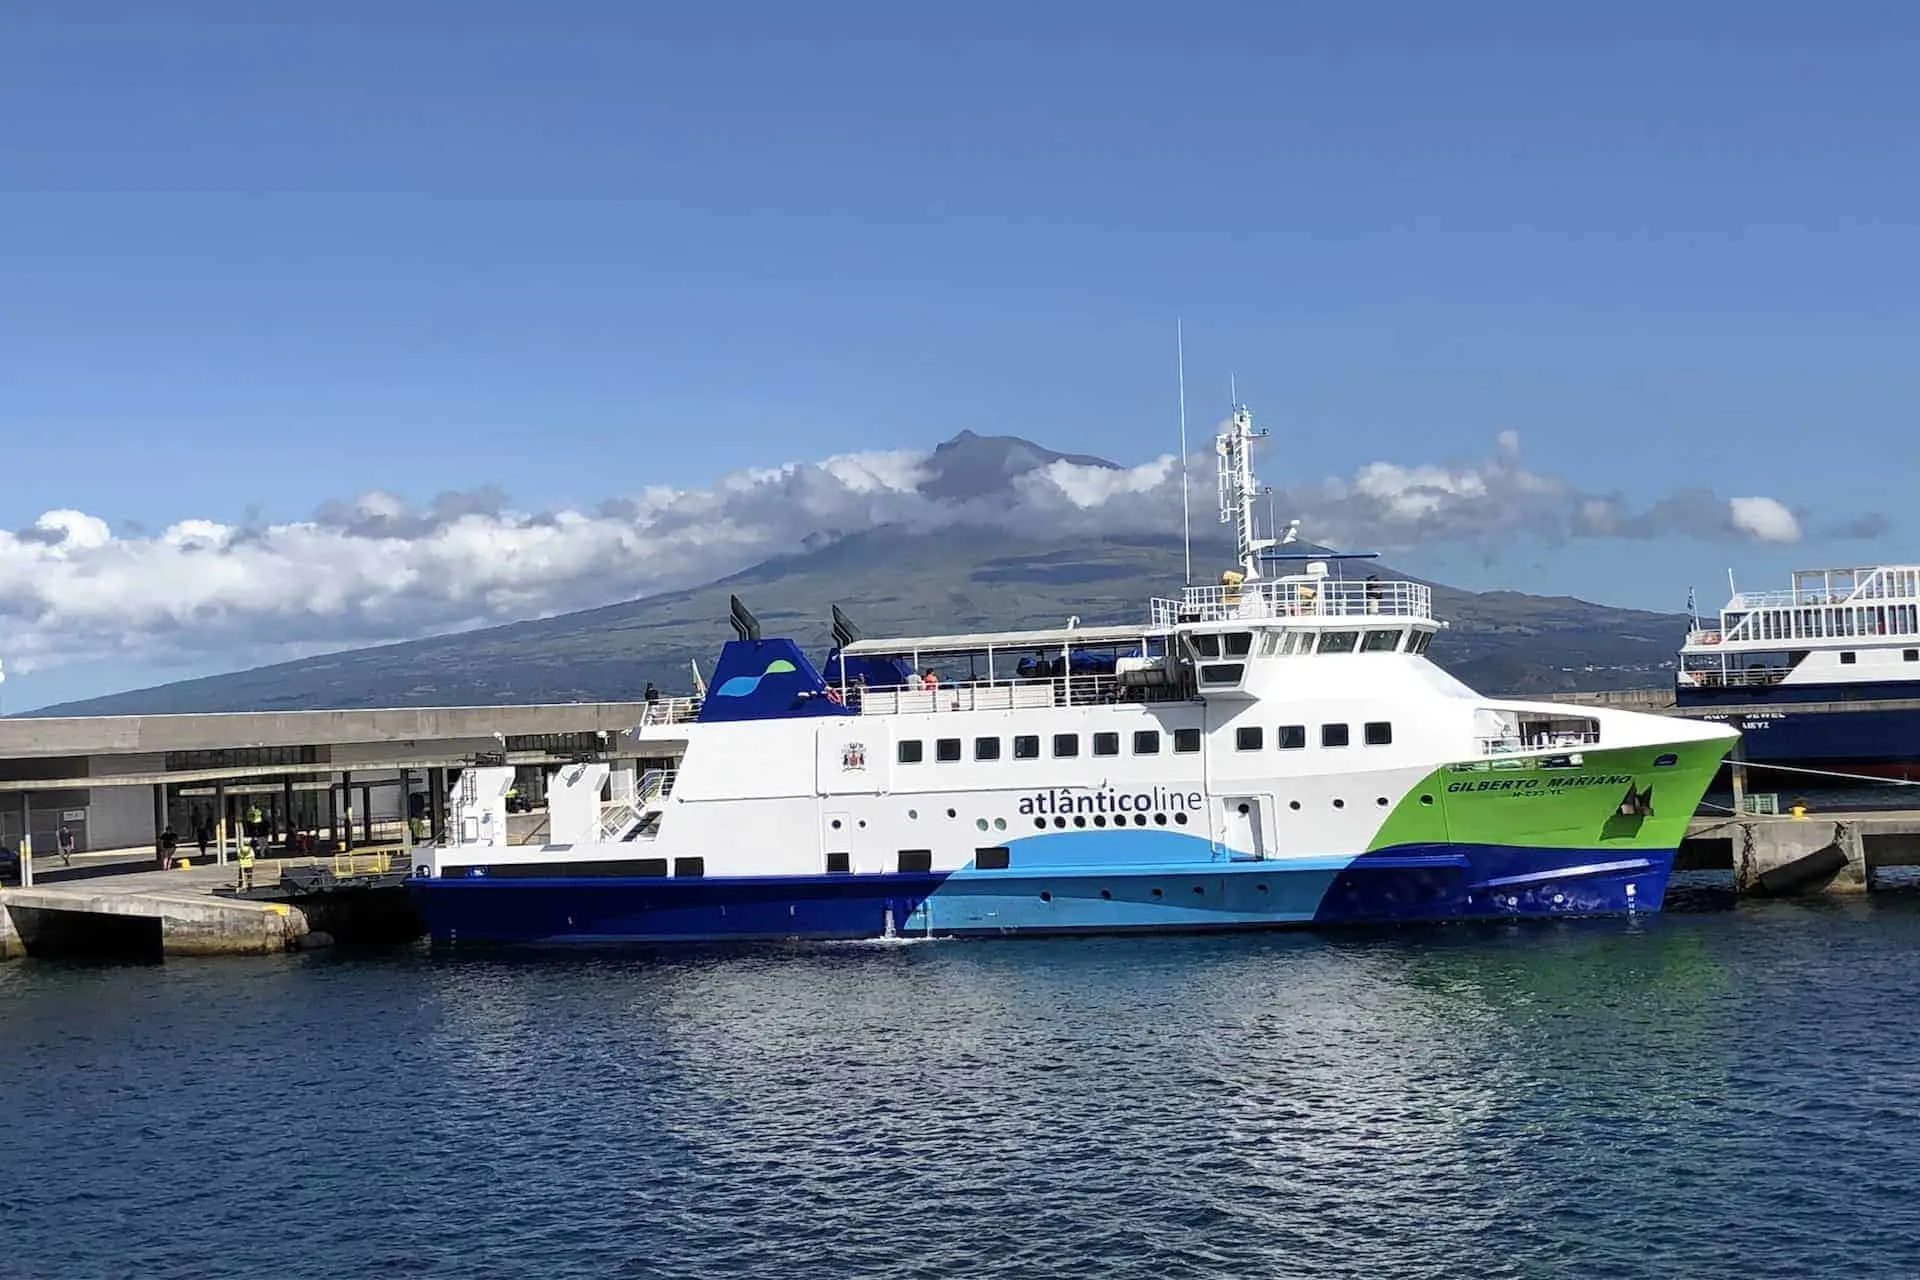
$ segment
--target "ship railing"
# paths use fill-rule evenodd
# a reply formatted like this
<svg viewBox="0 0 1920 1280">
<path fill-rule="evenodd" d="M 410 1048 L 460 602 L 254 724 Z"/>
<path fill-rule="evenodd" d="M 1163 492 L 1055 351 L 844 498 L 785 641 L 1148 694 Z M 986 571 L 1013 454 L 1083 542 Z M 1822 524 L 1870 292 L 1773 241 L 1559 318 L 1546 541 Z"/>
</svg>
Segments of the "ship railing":
<svg viewBox="0 0 1920 1280">
<path fill-rule="evenodd" d="M 1789 667 L 1766 667 L 1757 669 L 1724 671 L 1716 670 L 1683 670 L 1677 673 L 1678 684 L 1696 687 L 1766 687 L 1782 683 L 1792 671 Z"/>
<path fill-rule="evenodd" d="M 1722 643 L 1723 633 L 1717 629 L 1700 629 L 1689 632 L 1686 641 L 1687 645 L 1716 645 Z"/>
<path fill-rule="evenodd" d="M 1560 750 L 1597 745 L 1602 738 L 1598 730 L 1566 731 L 1532 735 L 1508 734 L 1477 738 L 1480 754 L 1487 756 L 1499 756 Z"/>
<path fill-rule="evenodd" d="M 1122 705 L 1187 700 L 1187 693 L 1175 684 L 1126 685 L 1113 675 L 1093 673 L 1060 677 L 945 683 L 930 688 L 920 684 L 866 688 L 849 687 L 845 695 L 850 706 L 865 715 L 994 710 L 1046 709 L 1069 706 Z"/>
<path fill-rule="evenodd" d="M 696 721 L 703 701 L 698 697 L 671 697 L 648 702 L 641 721 L 642 727 L 675 725 Z"/>
<path fill-rule="evenodd" d="M 644 772 L 636 783 L 633 803 L 638 809 L 655 806 L 671 794 L 677 775 L 677 769 L 655 769 Z"/>
<path fill-rule="evenodd" d="M 1342 579 L 1318 579 L 1310 581 L 1280 580 L 1247 582 L 1242 584 L 1186 588 L 1179 600 L 1156 598 L 1150 602 L 1150 622 L 1157 629 L 1191 623 L 1296 617 L 1366 618 L 1377 617 L 1433 619 L 1431 589 L 1423 584 L 1399 580 L 1361 581 Z"/>
</svg>

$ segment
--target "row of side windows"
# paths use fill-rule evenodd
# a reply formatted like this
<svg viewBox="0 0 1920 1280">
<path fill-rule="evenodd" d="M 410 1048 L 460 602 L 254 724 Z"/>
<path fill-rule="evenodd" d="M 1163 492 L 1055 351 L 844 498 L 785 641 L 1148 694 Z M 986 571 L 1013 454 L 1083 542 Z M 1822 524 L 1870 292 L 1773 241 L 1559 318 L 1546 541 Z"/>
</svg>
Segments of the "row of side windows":
<svg viewBox="0 0 1920 1280">
<path fill-rule="evenodd" d="M 1276 728 L 1275 745 L 1280 750 L 1304 749 L 1307 744 L 1307 727 L 1303 725 L 1283 725 Z M 1319 726 L 1320 746 L 1328 748 L 1348 747 L 1351 743 L 1350 725 L 1343 723 L 1327 723 Z M 1255 751 L 1265 748 L 1265 731 L 1263 726 L 1242 726 L 1236 730 L 1236 750 Z M 1394 742 L 1391 722 L 1366 722 L 1363 726 L 1363 740 L 1367 746 L 1386 746 Z"/>
<path fill-rule="evenodd" d="M 1275 744 L 1281 750 L 1302 749 L 1307 745 L 1307 725 L 1284 725 L 1276 727 Z M 1131 748 L 1134 755 L 1156 755 L 1162 751 L 1163 735 L 1159 730 L 1138 730 L 1132 734 Z M 1015 735 L 1011 740 L 1011 758 L 1021 760 L 1042 758 L 1041 735 Z M 1002 759 L 1003 741 L 999 736 L 983 736 L 972 739 L 972 760 L 995 761 Z M 1350 725 L 1343 723 L 1320 724 L 1320 746 L 1330 748 L 1345 747 L 1351 744 Z M 1076 758 L 1082 753 L 1079 733 L 1052 734 L 1050 755 L 1054 758 Z M 1201 750 L 1201 731 L 1195 727 L 1173 730 L 1171 748 L 1175 754 L 1191 754 Z M 1121 733 L 1098 732 L 1091 735 L 1091 754 L 1099 758 L 1121 755 Z M 957 738 L 934 739 L 934 759 L 941 763 L 960 762 L 964 757 L 965 740 Z M 1262 750 L 1266 733 L 1263 726 L 1243 726 L 1236 730 L 1236 749 L 1243 751 Z M 1363 727 L 1363 741 L 1370 746 L 1390 745 L 1394 739 L 1391 722 L 1366 722 Z M 919 764 L 925 760 L 925 742 L 908 738 L 897 743 L 897 758 L 900 764 Z"/>
<path fill-rule="evenodd" d="M 1163 733 L 1158 730 L 1138 730 L 1131 734 L 1131 749 L 1133 755 L 1157 755 L 1163 750 Z M 976 761 L 996 761 L 1003 758 L 1004 740 L 996 735 L 972 738 L 972 759 Z M 1010 757 L 1017 760 L 1038 759 L 1043 755 L 1041 735 L 1016 735 L 1011 738 Z M 1121 734 L 1117 732 L 1097 732 L 1090 735 L 1090 753 L 1098 758 L 1121 755 Z M 1076 733 L 1059 733 L 1051 736 L 1050 750 L 1052 758 L 1075 758 L 1081 754 L 1081 736 Z M 1183 728 L 1172 731 L 1171 750 L 1178 754 L 1197 753 L 1201 747 L 1201 731 L 1196 728 Z M 941 763 L 958 762 L 964 758 L 965 740 L 960 738 L 934 739 L 934 759 Z M 897 758 L 900 764 L 917 764 L 926 760 L 924 740 L 904 739 L 897 744 Z"/>
</svg>

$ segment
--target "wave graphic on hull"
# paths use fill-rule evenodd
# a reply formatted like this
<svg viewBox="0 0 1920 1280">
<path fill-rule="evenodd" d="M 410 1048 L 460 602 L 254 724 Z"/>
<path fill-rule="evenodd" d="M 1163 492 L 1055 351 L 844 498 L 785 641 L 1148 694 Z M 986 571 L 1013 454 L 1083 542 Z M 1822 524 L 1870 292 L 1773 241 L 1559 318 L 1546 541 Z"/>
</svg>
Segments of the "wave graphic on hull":
<svg viewBox="0 0 1920 1280">
<path fill-rule="evenodd" d="M 793 663 L 785 659 L 775 659 L 757 676 L 734 676 L 725 681 L 714 690 L 714 697 L 744 697 L 754 692 L 765 678 L 771 675 L 795 672 L 797 668 Z"/>
</svg>

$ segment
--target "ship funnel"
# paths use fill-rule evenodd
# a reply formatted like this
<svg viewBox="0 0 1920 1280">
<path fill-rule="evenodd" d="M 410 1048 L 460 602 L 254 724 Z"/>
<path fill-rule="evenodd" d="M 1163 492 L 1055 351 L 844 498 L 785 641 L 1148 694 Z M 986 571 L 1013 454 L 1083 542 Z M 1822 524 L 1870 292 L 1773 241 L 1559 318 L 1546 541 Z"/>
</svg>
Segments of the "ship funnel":
<svg viewBox="0 0 1920 1280">
<path fill-rule="evenodd" d="M 736 594 L 730 597 L 730 622 L 740 640 L 745 641 L 758 642 L 762 639 L 760 625 L 757 619 L 746 607 Z"/>
<path fill-rule="evenodd" d="M 833 643 L 836 648 L 844 648 L 862 638 L 862 633 L 859 627 L 853 623 L 836 603 L 831 606 L 832 616 L 832 635 Z"/>
</svg>

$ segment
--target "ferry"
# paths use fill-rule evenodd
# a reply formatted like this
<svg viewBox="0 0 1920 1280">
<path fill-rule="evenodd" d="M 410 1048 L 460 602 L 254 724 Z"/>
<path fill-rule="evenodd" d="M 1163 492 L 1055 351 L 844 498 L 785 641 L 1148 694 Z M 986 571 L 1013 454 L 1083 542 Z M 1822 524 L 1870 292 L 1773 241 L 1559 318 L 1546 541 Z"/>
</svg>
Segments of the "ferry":
<svg viewBox="0 0 1920 1280">
<path fill-rule="evenodd" d="M 1297 522 L 1281 538 L 1256 536 L 1252 415 L 1238 406 L 1216 442 L 1222 522 L 1235 525 L 1239 567 L 1149 605 L 1142 623 L 897 638 L 866 638 L 836 605 L 831 649 L 817 665 L 792 638 L 770 637 L 736 596 L 733 631 L 701 696 L 655 700 L 619 752 L 654 766 L 640 771 L 589 758 L 557 771 L 548 790 L 548 843 L 509 845 L 503 803 L 513 772 L 498 762 L 461 773 L 449 843 L 419 852 L 409 886 L 437 943 L 864 939 L 1212 930 L 1581 916 L 1659 911 L 1679 840 L 1737 735 L 1727 726 L 1614 709 L 1484 697 L 1443 671 L 1427 655 L 1440 630 L 1426 584 L 1348 572 L 1359 556 L 1293 551 Z"/>
<path fill-rule="evenodd" d="M 1774 781 L 1784 788 L 1820 780 L 1787 776 L 1794 772 L 1920 781 L 1920 565 L 1797 570 L 1787 591 L 1734 592 L 1713 624 L 1695 620 L 1680 651 L 1675 699 L 1679 707 L 1709 709 L 1703 715 L 1741 729 L 1744 760 L 1784 770 Z"/>
</svg>

